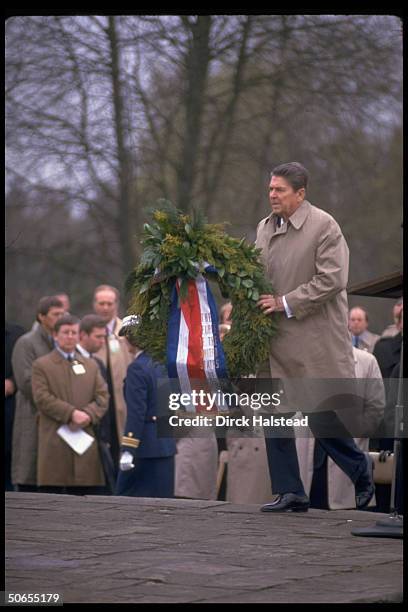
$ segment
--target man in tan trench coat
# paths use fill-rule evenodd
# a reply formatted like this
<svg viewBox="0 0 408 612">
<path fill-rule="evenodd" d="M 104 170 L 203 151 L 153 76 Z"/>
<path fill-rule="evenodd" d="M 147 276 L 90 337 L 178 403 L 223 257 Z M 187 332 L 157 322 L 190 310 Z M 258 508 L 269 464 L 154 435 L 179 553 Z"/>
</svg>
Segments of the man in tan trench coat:
<svg viewBox="0 0 408 612">
<path fill-rule="evenodd" d="M 270 351 L 271 378 L 355 379 L 354 365 L 350 335 L 348 329 L 348 308 L 346 288 L 348 277 L 349 250 L 339 226 L 332 216 L 309 203 L 305 198 L 308 176 L 307 170 L 300 163 L 292 162 L 279 166 L 273 170 L 269 188 L 269 195 L 272 213 L 258 224 L 256 246 L 261 249 L 261 259 L 276 295 L 261 295 L 258 305 L 267 314 L 275 313 L 279 318 L 279 335 L 272 341 Z M 274 437 L 266 433 L 266 445 L 273 490 L 278 495 L 275 501 L 262 507 L 265 512 L 307 511 L 310 504 L 300 477 L 293 428 L 281 428 Z M 309 425 L 315 435 L 322 427 L 327 432 L 336 431 L 336 437 L 319 438 L 327 453 L 355 484 L 357 508 L 362 509 L 368 505 L 374 493 L 374 487 L 367 460 L 332 410 L 309 415 Z"/>
<path fill-rule="evenodd" d="M 100 350 L 94 355 L 101 360 L 106 368 L 109 394 L 109 406 L 105 420 L 110 422 L 110 449 L 116 470 L 118 470 L 119 462 L 119 450 L 126 420 L 126 405 L 123 390 L 124 381 L 128 366 L 132 360 L 124 339 L 118 335 L 122 325 L 122 320 L 118 317 L 119 299 L 119 292 L 116 288 L 109 285 L 100 285 L 95 289 L 93 303 L 94 312 L 106 322 L 106 341 Z"/>
<path fill-rule="evenodd" d="M 37 480 L 39 491 L 61 493 L 87 494 L 104 492 L 105 479 L 100 459 L 96 439 L 83 454 L 78 454 L 58 435 L 57 430 L 65 424 L 72 431 L 82 430 L 94 437 L 93 426 L 98 423 L 107 409 L 108 403 L 108 390 L 95 360 L 82 357 L 75 349 L 79 334 L 79 320 L 69 315 L 65 315 L 55 325 L 54 337 L 56 341 L 56 347 L 51 353 L 36 360 L 33 365 L 32 381 L 33 396 L 39 413 Z"/>
</svg>

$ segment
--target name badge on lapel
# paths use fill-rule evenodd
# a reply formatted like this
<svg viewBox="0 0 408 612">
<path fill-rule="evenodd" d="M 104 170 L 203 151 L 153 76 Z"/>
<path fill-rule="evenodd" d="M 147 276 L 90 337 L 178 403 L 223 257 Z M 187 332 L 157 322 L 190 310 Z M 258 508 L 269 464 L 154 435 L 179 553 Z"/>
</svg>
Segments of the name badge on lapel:
<svg viewBox="0 0 408 612">
<path fill-rule="evenodd" d="M 82 363 L 80 363 L 77 361 L 73 361 L 72 364 L 72 368 L 73 372 L 77 375 L 85 374 L 86 372 L 85 368 Z"/>
</svg>

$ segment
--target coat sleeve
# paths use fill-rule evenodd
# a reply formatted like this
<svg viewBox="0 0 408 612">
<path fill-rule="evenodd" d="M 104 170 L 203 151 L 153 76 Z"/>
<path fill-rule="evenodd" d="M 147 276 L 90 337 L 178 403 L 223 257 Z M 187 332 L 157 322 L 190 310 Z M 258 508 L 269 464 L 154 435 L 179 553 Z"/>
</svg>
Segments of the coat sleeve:
<svg viewBox="0 0 408 612">
<path fill-rule="evenodd" d="M 71 416 L 75 408 L 69 403 L 58 398 L 50 392 L 50 387 L 47 375 L 42 365 L 37 361 L 33 362 L 32 371 L 32 392 L 35 404 L 38 410 L 54 420 L 61 423 L 66 424 L 71 420 Z"/>
<path fill-rule="evenodd" d="M 301 319 L 314 312 L 324 303 L 330 300 L 337 294 L 346 288 L 348 280 L 349 254 L 349 249 L 338 225 L 333 219 L 329 219 L 320 234 L 315 254 L 315 273 L 311 279 L 285 295 L 286 300 L 292 312 L 297 319 Z"/>
<path fill-rule="evenodd" d="M 102 376 L 99 366 L 96 365 L 96 374 L 94 392 L 94 400 L 80 409 L 86 412 L 90 417 L 93 425 L 98 423 L 108 409 L 109 401 L 109 395 L 107 385 Z"/>
<path fill-rule="evenodd" d="M 145 419 L 148 407 L 148 402 L 149 378 L 142 368 L 134 363 L 128 369 L 126 378 L 124 391 L 127 408 L 127 418 L 125 428 L 125 433 L 122 438 L 121 447 L 122 451 L 126 450 L 134 454 L 139 445 L 142 438 L 145 424 Z"/>
<path fill-rule="evenodd" d="M 364 433 L 367 437 L 373 436 L 379 425 L 384 415 L 385 401 L 385 389 L 379 366 L 374 356 L 370 363 L 365 384 L 364 411 L 364 416 L 363 414 L 365 430 Z"/>
<path fill-rule="evenodd" d="M 22 337 L 17 340 L 12 353 L 12 365 L 14 377 L 18 390 L 28 399 L 33 402 L 32 383 L 31 385 L 33 363 L 37 357 L 34 352 L 33 344 L 26 341 L 25 337 Z"/>
</svg>

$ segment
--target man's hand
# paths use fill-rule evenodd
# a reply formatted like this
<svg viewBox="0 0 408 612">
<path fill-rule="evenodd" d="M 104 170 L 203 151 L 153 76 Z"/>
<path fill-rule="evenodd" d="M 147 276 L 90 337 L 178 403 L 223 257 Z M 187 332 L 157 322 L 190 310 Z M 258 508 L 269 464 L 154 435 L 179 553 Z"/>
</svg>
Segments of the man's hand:
<svg viewBox="0 0 408 612">
<path fill-rule="evenodd" d="M 263 311 L 265 314 L 269 314 L 273 312 L 280 312 L 285 310 L 283 302 L 282 297 L 278 295 L 274 296 L 270 294 L 262 294 L 257 304 Z"/>
<path fill-rule="evenodd" d="M 127 451 L 123 451 L 120 457 L 120 461 L 119 466 L 121 471 L 128 471 L 135 468 L 134 458 L 132 454 Z"/>
<path fill-rule="evenodd" d="M 15 387 L 14 383 L 12 379 L 6 378 L 5 381 L 5 397 L 6 397 L 13 394 L 15 391 Z"/>
<path fill-rule="evenodd" d="M 72 414 L 71 419 L 69 426 L 72 431 L 76 431 L 87 426 L 92 422 L 90 416 L 83 411 L 75 409 Z"/>
</svg>

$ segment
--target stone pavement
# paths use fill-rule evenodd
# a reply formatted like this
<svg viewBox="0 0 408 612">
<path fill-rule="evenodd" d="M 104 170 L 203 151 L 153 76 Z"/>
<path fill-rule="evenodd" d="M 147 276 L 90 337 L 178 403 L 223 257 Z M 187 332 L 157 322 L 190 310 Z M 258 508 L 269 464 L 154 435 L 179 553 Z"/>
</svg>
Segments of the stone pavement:
<svg viewBox="0 0 408 612">
<path fill-rule="evenodd" d="M 356 537 L 350 534 L 352 527 L 373 525 L 382 515 L 369 512 L 312 510 L 307 513 L 276 515 L 261 513 L 256 505 L 235 505 L 224 502 L 115 497 L 78 497 L 13 492 L 6 494 L 6 590 L 16 592 L 60 592 L 65 603 L 179 603 L 183 602 L 204 603 L 244 602 L 248 603 L 309 602 L 397 602 L 402 600 L 402 540 Z"/>
</svg>

